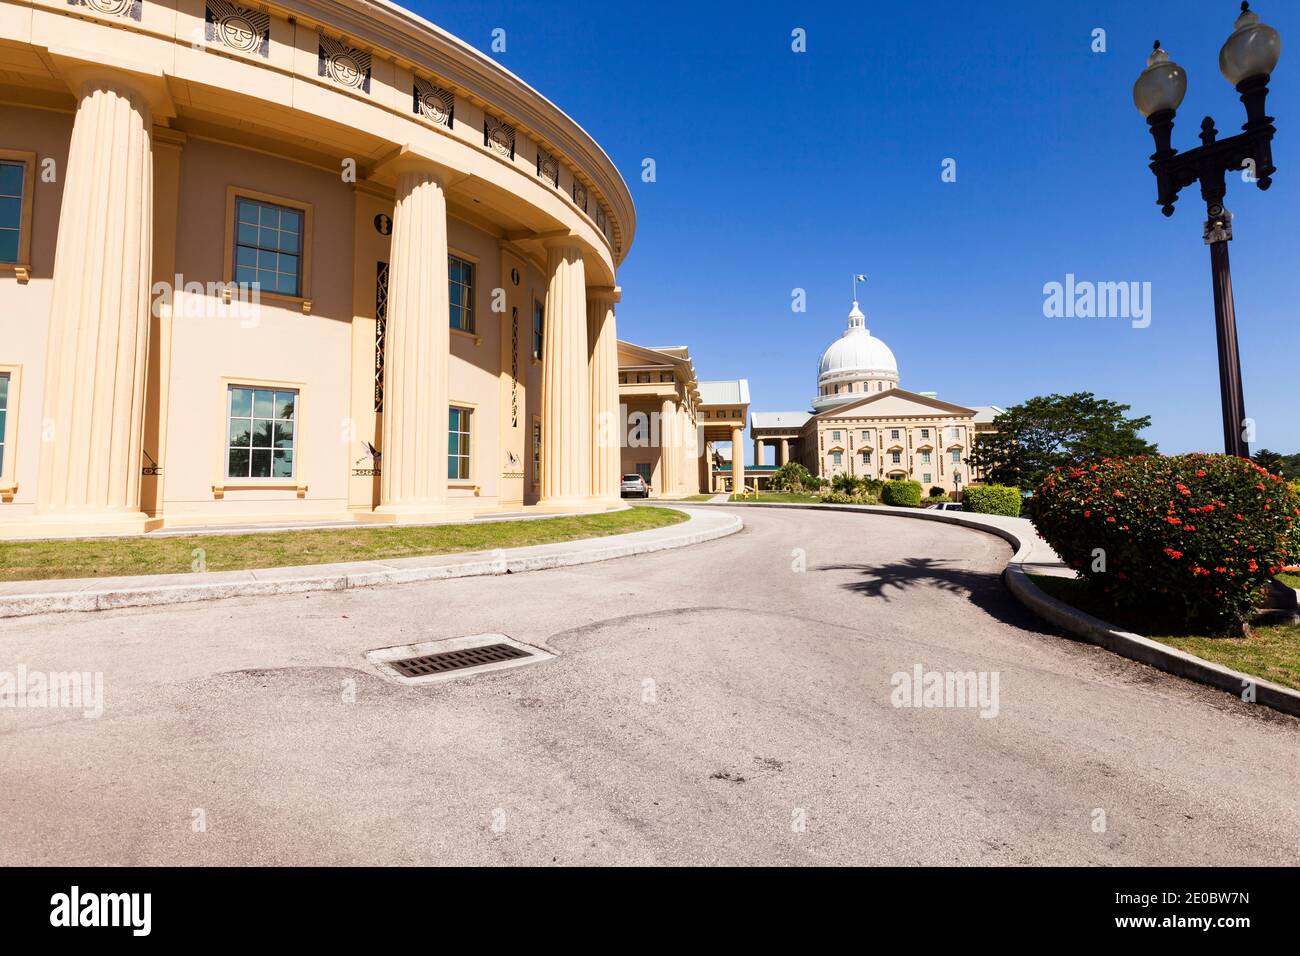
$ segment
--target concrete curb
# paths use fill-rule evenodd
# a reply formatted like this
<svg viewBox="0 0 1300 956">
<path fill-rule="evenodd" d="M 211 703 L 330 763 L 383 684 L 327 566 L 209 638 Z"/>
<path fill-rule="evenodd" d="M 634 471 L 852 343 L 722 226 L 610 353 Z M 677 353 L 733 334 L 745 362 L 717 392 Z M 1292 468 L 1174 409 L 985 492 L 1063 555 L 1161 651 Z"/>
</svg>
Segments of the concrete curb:
<svg viewBox="0 0 1300 956">
<path fill-rule="evenodd" d="M 759 503 L 739 505 L 732 503 L 736 507 L 847 511 L 945 522 L 996 535 L 1010 543 L 1015 551 L 1002 576 L 1007 588 L 1019 601 L 1041 618 L 1075 636 L 1125 657 L 1175 675 L 1202 683 L 1240 697 L 1247 688 L 1254 687 L 1255 702 L 1294 716 L 1300 716 L 1300 692 L 1208 661 L 1134 633 L 1127 632 L 1067 604 L 1039 589 L 1024 568 L 1033 543 L 1022 540 L 1013 530 L 981 522 L 959 512 L 930 512 L 884 506 L 868 506 Z"/>
<path fill-rule="evenodd" d="M 714 516 L 679 508 L 689 515 L 687 522 L 665 528 L 512 549 L 342 564 L 289 567 L 257 570 L 149 576 L 146 583 L 132 583 L 130 578 L 114 578 L 110 586 L 104 586 L 105 579 L 71 579 L 64 581 L 14 582 L 9 586 L 45 585 L 49 590 L 0 594 L 0 619 L 50 613 L 95 611 L 204 601 L 233 597 L 341 590 L 382 585 L 525 572 L 581 565 L 694 545 L 734 534 L 744 528 L 743 520 L 736 515 Z"/>
</svg>

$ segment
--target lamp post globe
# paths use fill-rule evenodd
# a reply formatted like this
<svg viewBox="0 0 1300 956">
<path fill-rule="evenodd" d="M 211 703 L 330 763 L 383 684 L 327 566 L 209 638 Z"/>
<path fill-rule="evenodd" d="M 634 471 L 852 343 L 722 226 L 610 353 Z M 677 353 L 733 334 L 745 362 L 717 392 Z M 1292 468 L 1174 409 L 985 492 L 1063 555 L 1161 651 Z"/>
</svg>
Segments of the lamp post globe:
<svg viewBox="0 0 1300 956">
<path fill-rule="evenodd" d="M 1281 40 L 1278 31 L 1260 21 L 1258 15 L 1249 9 L 1249 2 L 1243 2 L 1241 13 L 1235 22 L 1233 31 L 1223 45 L 1219 54 L 1219 68 L 1226 80 L 1235 87 L 1245 80 L 1258 76 L 1266 76 L 1272 73 L 1280 58 Z"/>
<path fill-rule="evenodd" d="M 1183 101 L 1187 86 L 1187 77 L 1183 68 L 1171 60 L 1167 52 L 1161 48 L 1158 39 L 1147 59 L 1147 65 L 1135 82 L 1133 88 L 1133 100 L 1136 107 L 1143 116 L 1148 118 L 1164 111 L 1175 112 Z"/>
</svg>

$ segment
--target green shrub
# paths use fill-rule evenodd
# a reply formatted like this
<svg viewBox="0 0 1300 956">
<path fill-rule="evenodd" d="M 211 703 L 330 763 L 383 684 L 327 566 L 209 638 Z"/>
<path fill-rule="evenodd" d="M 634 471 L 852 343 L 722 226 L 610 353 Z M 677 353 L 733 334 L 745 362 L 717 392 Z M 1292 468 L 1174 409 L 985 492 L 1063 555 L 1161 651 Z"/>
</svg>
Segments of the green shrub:
<svg viewBox="0 0 1300 956">
<path fill-rule="evenodd" d="M 770 479 L 770 486 L 773 490 L 794 492 L 798 493 L 815 487 L 819 484 L 805 466 L 797 462 L 790 462 L 775 469 Z"/>
<path fill-rule="evenodd" d="M 1246 459 L 1223 455 L 1196 454 L 1171 457 L 1147 456 L 1107 460 L 1092 465 L 1061 468 L 1049 474 L 1036 494 L 1035 523 L 1044 540 L 1120 613 L 1157 619 L 1164 625 L 1197 632 L 1239 634 L 1260 602 L 1266 581 L 1280 568 L 1300 515 L 1300 503 L 1283 482 Z"/>
<path fill-rule="evenodd" d="M 1292 525 L 1287 548 L 1286 566 L 1293 568 L 1300 567 L 1300 520 L 1296 520 Z M 1300 505 L 1300 478 L 1289 482 L 1289 487 L 1293 501 Z"/>
<path fill-rule="evenodd" d="M 963 502 L 964 510 L 969 512 L 1013 516 L 1019 516 L 1021 509 L 1020 488 L 998 485 L 972 485 L 967 487 L 963 493 Z"/>
<path fill-rule="evenodd" d="M 919 507 L 921 498 L 921 484 L 913 480 L 891 480 L 884 483 L 881 493 L 881 500 L 888 505 L 908 507 Z"/>
<path fill-rule="evenodd" d="M 932 486 L 929 491 L 929 497 L 932 499 L 938 499 L 947 500 L 947 495 L 946 490 L 939 486 Z"/>
</svg>

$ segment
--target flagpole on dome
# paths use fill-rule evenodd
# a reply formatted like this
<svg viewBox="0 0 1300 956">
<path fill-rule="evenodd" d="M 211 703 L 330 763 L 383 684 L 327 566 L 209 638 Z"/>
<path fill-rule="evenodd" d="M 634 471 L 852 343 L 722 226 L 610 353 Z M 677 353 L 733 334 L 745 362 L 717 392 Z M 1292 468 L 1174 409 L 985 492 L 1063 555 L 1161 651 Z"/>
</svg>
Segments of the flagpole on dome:
<svg viewBox="0 0 1300 956">
<path fill-rule="evenodd" d="M 866 279 L 865 275 L 861 274 L 855 274 L 853 278 L 853 301 L 856 306 L 858 299 L 856 289 L 856 284 L 860 281 L 865 283 Z"/>
</svg>

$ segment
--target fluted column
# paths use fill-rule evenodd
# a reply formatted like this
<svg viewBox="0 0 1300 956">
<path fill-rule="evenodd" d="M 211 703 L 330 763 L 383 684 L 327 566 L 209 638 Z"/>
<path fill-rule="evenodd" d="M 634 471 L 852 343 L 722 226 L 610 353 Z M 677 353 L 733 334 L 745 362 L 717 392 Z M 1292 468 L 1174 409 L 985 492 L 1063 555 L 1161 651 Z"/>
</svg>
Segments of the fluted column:
<svg viewBox="0 0 1300 956">
<path fill-rule="evenodd" d="M 399 169 L 391 241 L 385 344 L 381 476 L 379 513 L 411 518 L 445 508 L 447 499 L 449 319 L 446 198 L 441 180 L 433 169 L 410 161 Z"/>
<path fill-rule="evenodd" d="M 663 398 L 660 415 L 661 483 L 660 496 L 667 496 L 675 493 L 677 481 L 676 403 L 674 398 Z"/>
<path fill-rule="evenodd" d="M 621 442 L 619 409 L 617 341 L 613 295 L 603 290 L 590 290 L 587 299 L 588 340 L 590 347 L 589 375 L 591 395 L 592 433 L 592 462 L 591 493 L 595 498 L 616 500 L 620 497 L 619 484 L 621 461 Z"/>
<path fill-rule="evenodd" d="M 109 75 L 85 81 L 80 89 L 63 184 L 48 332 L 42 416 L 52 430 L 41 446 L 36 504 L 38 520 L 73 522 L 87 530 L 143 531 L 147 519 L 140 509 L 144 398 L 150 310 L 153 204 L 152 114 L 147 99 L 124 78 Z"/>
<path fill-rule="evenodd" d="M 789 459 L 789 439 L 783 438 L 778 441 L 777 448 L 778 459 L 777 462 L 778 467 L 787 464 Z"/>
<path fill-rule="evenodd" d="M 732 464 L 733 492 L 738 492 L 744 489 L 745 473 L 745 466 L 743 452 L 743 428 L 735 427 L 732 430 Z"/>
<path fill-rule="evenodd" d="M 680 478 L 681 494 L 687 495 L 699 492 L 697 488 L 692 488 L 693 474 L 698 475 L 694 460 L 698 452 L 696 441 L 697 437 L 691 423 L 690 413 L 684 403 L 679 408 L 679 432 L 681 449 L 680 458 L 681 463 Z"/>
<path fill-rule="evenodd" d="M 565 241 L 548 242 L 548 284 L 545 307 L 544 344 L 542 366 L 542 462 L 541 505 L 575 505 L 585 503 L 591 493 L 592 447 L 591 394 L 589 388 L 585 270 L 582 249 Z"/>
<path fill-rule="evenodd" d="M 765 443 L 760 439 L 753 439 L 754 451 L 754 465 L 760 465 L 764 463 L 764 451 Z"/>
</svg>

